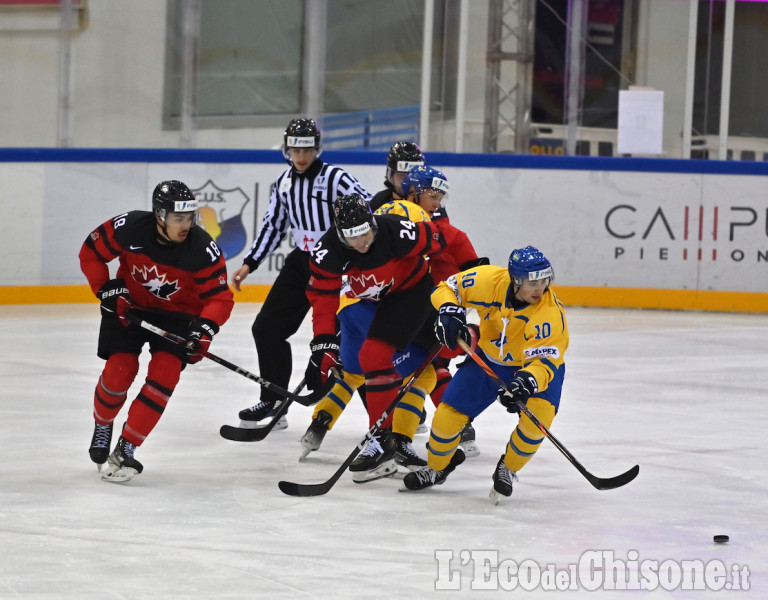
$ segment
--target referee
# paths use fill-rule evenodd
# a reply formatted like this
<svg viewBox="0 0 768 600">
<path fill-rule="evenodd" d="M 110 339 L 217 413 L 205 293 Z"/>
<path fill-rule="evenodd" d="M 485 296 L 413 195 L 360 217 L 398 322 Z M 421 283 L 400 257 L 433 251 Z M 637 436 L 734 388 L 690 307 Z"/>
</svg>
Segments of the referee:
<svg viewBox="0 0 768 600">
<path fill-rule="evenodd" d="M 288 338 L 297 332 L 311 306 L 305 294 L 309 277 L 309 253 L 320 238 L 333 224 L 333 203 L 337 197 L 353 193 L 360 194 L 369 201 L 371 196 L 354 177 L 341 168 L 321 161 L 321 132 L 313 119 L 298 118 L 290 121 L 284 133 L 283 153 L 290 168 L 283 172 L 271 186 L 270 201 L 257 236 L 242 266 L 232 274 L 232 285 L 240 292 L 242 282 L 278 247 L 290 226 L 296 246 L 288 255 L 252 326 L 261 377 L 285 389 L 289 384 L 292 371 L 292 354 Z M 239 412 L 242 427 L 258 427 L 258 421 L 274 415 L 282 397 L 262 386 L 260 403 Z M 284 415 L 274 429 L 286 429 L 287 421 Z"/>
</svg>

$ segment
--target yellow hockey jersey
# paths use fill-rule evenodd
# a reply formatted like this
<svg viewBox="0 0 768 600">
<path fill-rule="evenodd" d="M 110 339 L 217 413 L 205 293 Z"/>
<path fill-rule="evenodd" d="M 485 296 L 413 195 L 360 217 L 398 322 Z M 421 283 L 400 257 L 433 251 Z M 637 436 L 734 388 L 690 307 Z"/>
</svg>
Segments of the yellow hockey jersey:
<svg viewBox="0 0 768 600">
<path fill-rule="evenodd" d="M 446 303 L 452 303 L 476 310 L 480 320 L 480 335 L 479 346 L 490 361 L 503 365 L 524 368 L 535 377 L 540 391 L 544 391 L 564 364 L 564 355 L 570 341 L 564 308 L 550 287 L 538 303 L 517 310 L 504 304 L 511 281 L 507 268 L 489 265 L 463 271 L 438 284 L 431 296 L 433 306 L 437 308 Z"/>
</svg>

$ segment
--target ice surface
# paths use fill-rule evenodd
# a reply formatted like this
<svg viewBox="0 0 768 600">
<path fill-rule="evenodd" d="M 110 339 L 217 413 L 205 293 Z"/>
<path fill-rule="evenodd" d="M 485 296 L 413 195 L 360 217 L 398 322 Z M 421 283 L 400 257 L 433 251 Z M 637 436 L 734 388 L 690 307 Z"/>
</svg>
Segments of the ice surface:
<svg viewBox="0 0 768 600">
<path fill-rule="evenodd" d="M 299 499 L 281 494 L 277 481 L 320 482 L 329 477 L 352 450 L 368 426 L 357 398 L 320 448 L 301 464 L 299 438 L 311 420 L 311 408 L 291 407 L 288 430 L 272 432 L 262 443 L 240 444 L 222 439 L 217 432 L 222 423 L 237 424 L 237 411 L 257 401 L 259 386 L 209 360 L 189 367 L 158 426 L 137 453 L 146 470 L 129 484 L 102 483 L 87 454 L 92 428 L 92 393 L 103 363 L 95 355 L 99 313 L 96 305 L 0 306 L 0 382 L 0 598 L 426 598 L 501 598 L 507 591 L 480 591 L 480 551 L 491 551 L 507 567 L 527 561 L 588 576 L 578 563 L 587 550 L 612 551 L 616 559 L 718 561 L 749 568 L 749 593 L 655 589 L 652 593 L 578 589 L 563 593 L 572 598 L 768 597 L 768 486 L 765 469 L 768 425 L 768 315 L 569 308 L 571 343 L 563 402 L 551 430 L 585 467 L 597 476 L 613 476 L 639 463 L 640 475 L 621 490 L 596 491 L 548 441 L 522 472 L 513 496 L 494 508 L 488 500 L 492 472 L 517 419 L 494 405 L 474 421 L 481 456 L 468 460 L 441 486 L 419 493 L 398 493 L 400 481 L 388 479 L 357 486 L 346 473 L 327 496 Z M 259 305 L 239 303 L 210 350 L 257 373 L 250 325 Z M 301 378 L 308 355 L 309 322 L 294 338 L 294 379 Z M 552 597 L 541 585 L 529 592 L 517 588 L 515 597 Z M 730 534 L 730 544 L 713 544 L 713 534 Z M 426 436 L 418 436 L 414 445 L 423 455 Z M 436 590 L 453 582 L 462 585 L 459 591 Z M 144 365 L 132 394 L 143 382 Z"/>
</svg>

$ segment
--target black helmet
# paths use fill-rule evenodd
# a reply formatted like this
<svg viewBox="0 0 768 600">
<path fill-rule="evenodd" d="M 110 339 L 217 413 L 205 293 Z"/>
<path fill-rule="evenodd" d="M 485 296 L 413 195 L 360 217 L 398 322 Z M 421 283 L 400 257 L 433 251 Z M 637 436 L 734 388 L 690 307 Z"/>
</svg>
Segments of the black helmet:
<svg viewBox="0 0 768 600">
<path fill-rule="evenodd" d="M 387 166 L 385 182 L 385 186 L 399 193 L 394 177 L 395 173 L 406 173 L 413 167 L 425 164 L 425 158 L 420 148 L 416 143 L 407 141 L 398 141 L 393 144 L 390 149 L 387 158 Z"/>
<path fill-rule="evenodd" d="M 159 183 L 155 188 L 152 195 L 152 205 L 155 216 L 164 222 L 168 213 L 175 213 L 190 212 L 197 213 L 199 203 L 186 184 L 177 180 L 167 180 Z"/>
<path fill-rule="evenodd" d="M 284 133 L 284 137 L 283 152 L 286 159 L 290 164 L 290 156 L 288 153 L 288 148 L 314 148 L 319 157 L 321 150 L 321 133 L 319 127 L 313 119 L 307 118 L 298 118 L 290 121 Z"/>
<path fill-rule="evenodd" d="M 348 246 L 346 238 L 359 236 L 364 234 L 371 230 L 376 234 L 377 228 L 376 222 L 371 210 L 369 202 L 364 199 L 359 193 L 353 193 L 339 197 L 335 202 L 334 207 L 334 223 L 338 236 L 342 243 Z"/>
</svg>

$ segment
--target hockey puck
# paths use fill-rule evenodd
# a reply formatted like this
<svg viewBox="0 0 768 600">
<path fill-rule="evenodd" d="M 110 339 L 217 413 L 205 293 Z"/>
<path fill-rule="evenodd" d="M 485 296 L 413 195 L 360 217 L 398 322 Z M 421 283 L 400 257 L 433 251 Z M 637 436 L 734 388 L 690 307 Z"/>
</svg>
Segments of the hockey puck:
<svg viewBox="0 0 768 600">
<path fill-rule="evenodd" d="M 729 542 L 729 536 L 727 535 L 716 535 L 712 538 L 715 543 L 719 543 L 721 544 Z"/>
</svg>

